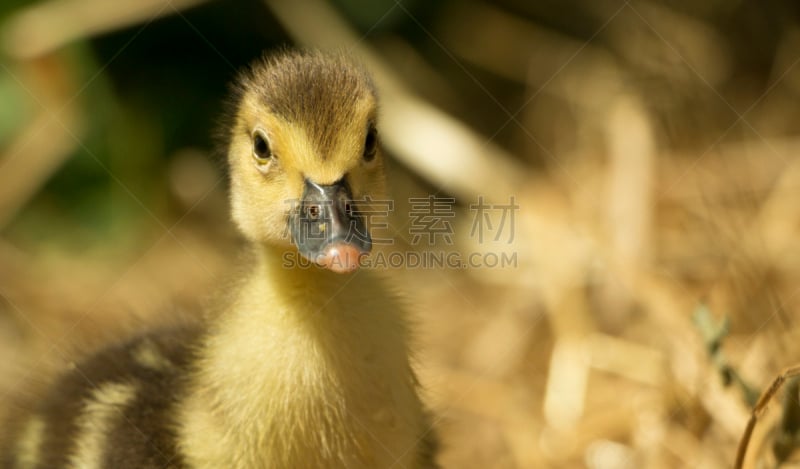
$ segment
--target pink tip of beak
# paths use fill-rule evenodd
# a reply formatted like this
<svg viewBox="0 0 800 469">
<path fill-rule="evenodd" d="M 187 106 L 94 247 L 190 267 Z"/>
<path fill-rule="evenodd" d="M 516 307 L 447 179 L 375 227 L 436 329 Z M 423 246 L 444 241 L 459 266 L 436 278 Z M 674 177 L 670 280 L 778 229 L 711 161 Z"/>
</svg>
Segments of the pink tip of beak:
<svg viewBox="0 0 800 469">
<path fill-rule="evenodd" d="M 331 245 L 326 248 L 324 253 L 317 258 L 317 263 L 321 266 L 337 273 L 348 273 L 357 270 L 360 266 L 360 259 L 368 254 L 348 243 L 339 242 Z"/>
</svg>

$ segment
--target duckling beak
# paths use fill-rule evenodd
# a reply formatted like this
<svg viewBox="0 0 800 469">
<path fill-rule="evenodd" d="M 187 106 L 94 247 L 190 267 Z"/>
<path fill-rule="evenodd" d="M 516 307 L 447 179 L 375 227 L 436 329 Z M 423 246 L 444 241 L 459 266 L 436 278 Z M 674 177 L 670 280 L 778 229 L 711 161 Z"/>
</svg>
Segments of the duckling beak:
<svg viewBox="0 0 800 469">
<path fill-rule="evenodd" d="M 352 272 L 359 267 L 361 258 L 370 252 L 372 244 L 363 216 L 359 215 L 353 202 L 351 192 L 344 178 L 330 185 L 320 185 L 306 179 L 303 196 L 296 210 L 292 211 L 289 220 L 291 234 L 300 254 L 309 260 L 338 273 Z"/>
</svg>

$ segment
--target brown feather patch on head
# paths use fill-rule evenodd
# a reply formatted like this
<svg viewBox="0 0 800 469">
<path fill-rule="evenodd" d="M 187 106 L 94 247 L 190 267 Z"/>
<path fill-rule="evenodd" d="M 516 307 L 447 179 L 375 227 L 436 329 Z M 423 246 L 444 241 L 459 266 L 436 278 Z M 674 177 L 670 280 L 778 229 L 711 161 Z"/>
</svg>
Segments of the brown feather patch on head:
<svg viewBox="0 0 800 469">
<path fill-rule="evenodd" d="M 242 78 L 241 86 L 257 90 L 260 99 L 274 115 L 289 122 L 302 125 L 323 159 L 328 157 L 326 149 L 336 148 L 339 133 L 335 130 L 346 128 L 360 102 L 369 97 L 375 99 L 375 88 L 368 74 L 361 68 L 343 55 L 329 55 L 314 51 L 294 51 L 266 57 L 255 63 Z"/>
</svg>

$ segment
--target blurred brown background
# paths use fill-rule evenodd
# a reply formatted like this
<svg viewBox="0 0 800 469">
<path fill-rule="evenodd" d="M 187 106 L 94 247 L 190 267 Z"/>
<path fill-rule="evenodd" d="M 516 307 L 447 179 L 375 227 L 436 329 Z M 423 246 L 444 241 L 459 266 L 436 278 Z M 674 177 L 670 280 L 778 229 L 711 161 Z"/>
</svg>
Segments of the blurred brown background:
<svg viewBox="0 0 800 469">
<path fill-rule="evenodd" d="M 0 7 L 0 396 L 24 392 L 23 382 L 41 382 L 86 351 L 139 330 L 195 317 L 231 274 L 241 242 L 228 219 L 224 171 L 212 138 L 228 83 L 238 69 L 267 49 L 293 44 L 349 50 L 373 71 L 383 99 L 381 133 L 384 150 L 391 159 L 396 249 L 513 256 L 516 267 L 388 269 L 417 323 L 418 367 L 442 440 L 441 464 L 447 468 L 730 468 L 754 398 L 783 368 L 799 363 L 800 221 L 800 5 L 789 0 L 634 1 L 600 0 L 499 1 L 343 0 L 331 1 L 84 0 L 4 1 Z M 795 394 L 773 400 L 750 441 L 747 467 L 792 467 L 800 410 Z M 434 246 L 410 245 L 408 198 L 432 195 L 456 199 L 452 246 L 440 237 Z M 513 239 L 475 238 L 473 205 L 481 196 L 490 205 L 517 203 Z M 772 451 L 778 441 L 787 451 Z"/>
</svg>

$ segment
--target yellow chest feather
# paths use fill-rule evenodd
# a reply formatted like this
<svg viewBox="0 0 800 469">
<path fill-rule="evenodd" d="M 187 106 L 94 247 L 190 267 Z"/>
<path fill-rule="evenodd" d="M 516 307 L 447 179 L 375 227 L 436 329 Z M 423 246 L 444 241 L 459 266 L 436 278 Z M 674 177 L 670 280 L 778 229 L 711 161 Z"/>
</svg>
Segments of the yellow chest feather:
<svg viewBox="0 0 800 469">
<path fill-rule="evenodd" d="M 322 281 L 287 297 L 276 290 L 266 290 L 254 282 L 245 286 L 242 296 L 232 307 L 235 311 L 208 340 L 191 398 L 182 408 L 181 448 L 193 467 L 268 468 L 410 468 L 415 466 L 417 440 L 425 430 L 414 377 L 408 362 L 405 326 L 395 303 L 375 295 L 375 284 L 354 279 L 346 288 L 333 295 Z"/>
</svg>

